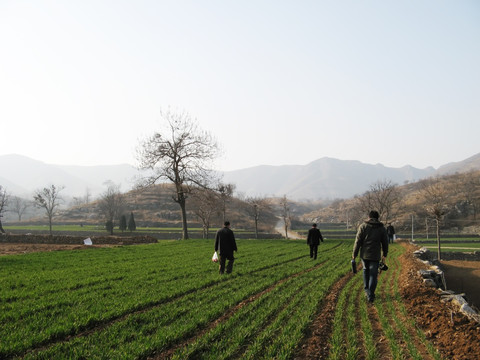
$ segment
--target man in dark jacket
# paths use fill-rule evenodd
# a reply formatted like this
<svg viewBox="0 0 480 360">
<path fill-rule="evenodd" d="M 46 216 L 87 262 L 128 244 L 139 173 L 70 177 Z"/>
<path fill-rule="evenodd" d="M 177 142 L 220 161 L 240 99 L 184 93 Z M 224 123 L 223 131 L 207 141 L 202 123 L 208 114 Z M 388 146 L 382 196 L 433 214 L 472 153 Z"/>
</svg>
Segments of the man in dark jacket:
<svg viewBox="0 0 480 360">
<path fill-rule="evenodd" d="M 388 244 L 393 243 L 395 231 L 393 225 L 390 223 L 388 223 L 386 229 L 388 237 L 388 241 L 390 243 Z"/>
<path fill-rule="evenodd" d="M 225 221 L 223 228 L 218 230 L 216 235 L 215 246 L 215 251 L 218 252 L 219 260 L 219 273 L 224 275 L 226 261 L 228 258 L 228 263 L 226 269 L 226 273 L 231 273 L 233 268 L 234 258 L 233 251 L 237 251 L 237 247 L 233 231 L 230 228 L 230 221 Z"/>
<path fill-rule="evenodd" d="M 310 258 L 317 259 L 318 246 L 323 239 L 322 235 L 320 231 L 317 227 L 317 223 L 314 223 L 308 233 L 307 239 L 307 243 L 310 247 Z"/>
<path fill-rule="evenodd" d="M 383 224 L 379 220 L 379 212 L 372 210 L 369 214 L 369 219 L 359 226 L 353 250 L 352 258 L 354 261 L 359 252 L 361 260 L 362 258 L 364 287 L 368 301 L 373 304 L 375 297 L 375 292 L 377 284 L 378 269 L 380 260 L 384 261 L 388 253 L 388 242 L 386 229 Z"/>
</svg>

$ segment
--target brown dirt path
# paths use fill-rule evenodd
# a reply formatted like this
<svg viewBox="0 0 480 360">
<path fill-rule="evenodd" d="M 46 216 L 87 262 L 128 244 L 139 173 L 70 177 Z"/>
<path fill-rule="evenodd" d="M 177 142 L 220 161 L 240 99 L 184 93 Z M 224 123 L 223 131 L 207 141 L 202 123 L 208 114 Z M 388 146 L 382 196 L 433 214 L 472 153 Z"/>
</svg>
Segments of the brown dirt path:
<svg viewBox="0 0 480 360">
<path fill-rule="evenodd" d="M 105 245 L 84 245 L 62 244 L 33 244 L 11 243 L 0 243 L 0 255 L 6 255 L 25 254 L 35 252 L 46 252 L 50 251 L 71 250 L 85 250 L 103 247 L 114 247 L 119 245 L 103 244 Z"/>
<path fill-rule="evenodd" d="M 333 326 L 333 321 L 335 314 L 335 310 L 339 295 L 342 290 L 353 275 L 353 273 L 349 273 L 334 284 L 328 292 L 328 294 L 321 303 L 318 314 L 308 330 L 304 341 L 300 346 L 298 352 L 295 357 L 296 360 L 305 359 L 327 359 L 329 354 L 330 346 L 329 344 Z"/>
</svg>

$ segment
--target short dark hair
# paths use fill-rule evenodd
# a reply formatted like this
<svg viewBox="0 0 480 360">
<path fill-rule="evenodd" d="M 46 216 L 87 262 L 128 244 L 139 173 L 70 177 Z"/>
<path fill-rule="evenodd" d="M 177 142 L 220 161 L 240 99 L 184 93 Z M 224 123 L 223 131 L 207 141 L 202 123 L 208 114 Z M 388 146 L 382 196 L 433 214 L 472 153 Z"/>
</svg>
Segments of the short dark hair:
<svg viewBox="0 0 480 360">
<path fill-rule="evenodd" d="M 371 210 L 369 213 L 369 218 L 372 218 L 379 219 L 379 215 L 378 211 L 375 210 Z"/>
<path fill-rule="evenodd" d="M 317 227 L 317 224 L 315 223 L 312 224 L 313 227 Z"/>
<path fill-rule="evenodd" d="M 224 224 L 224 226 L 229 226 L 230 224 L 230 222 L 229 221 L 225 221 Z"/>
</svg>

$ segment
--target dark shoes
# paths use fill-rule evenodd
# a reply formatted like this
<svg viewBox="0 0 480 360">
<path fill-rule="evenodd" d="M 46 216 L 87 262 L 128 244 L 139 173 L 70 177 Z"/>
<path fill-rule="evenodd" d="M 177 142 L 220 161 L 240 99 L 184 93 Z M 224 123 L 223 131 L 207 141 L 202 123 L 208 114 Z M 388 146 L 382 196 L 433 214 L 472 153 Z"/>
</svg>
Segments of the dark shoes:
<svg viewBox="0 0 480 360">
<path fill-rule="evenodd" d="M 365 295 L 366 299 L 369 304 L 373 304 L 375 299 L 374 295 L 373 297 L 368 295 L 366 292 Z"/>
</svg>

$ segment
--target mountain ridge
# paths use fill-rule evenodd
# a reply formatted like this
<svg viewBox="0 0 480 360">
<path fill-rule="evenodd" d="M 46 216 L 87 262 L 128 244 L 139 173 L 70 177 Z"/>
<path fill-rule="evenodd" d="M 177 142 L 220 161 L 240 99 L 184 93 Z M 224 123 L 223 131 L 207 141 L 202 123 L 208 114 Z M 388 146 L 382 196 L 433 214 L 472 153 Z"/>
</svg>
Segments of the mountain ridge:
<svg viewBox="0 0 480 360">
<path fill-rule="evenodd" d="M 420 180 L 427 177 L 480 169 L 480 152 L 462 161 L 445 164 L 435 170 L 432 166 L 421 169 L 408 165 L 397 168 L 387 167 L 381 164 L 368 164 L 355 160 L 341 160 L 324 156 L 305 165 L 261 165 L 237 170 L 221 172 L 224 183 L 232 183 L 236 185 L 236 193 L 244 196 L 275 197 L 286 196 L 290 199 L 304 201 L 326 199 L 348 198 L 366 192 L 375 181 L 389 180 L 398 184 Z M 83 196 L 88 189 L 92 196 L 97 196 L 106 190 L 108 180 L 119 186 L 123 192 L 132 189 L 141 172 L 130 164 L 85 166 L 67 165 L 53 165 L 21 155 L 0 155 L 0 184 L 16 196 L 30 195 L 36 190 L 52 184 L 64 187 L 63 194 L 70 196 Z"/>
<path fill-rule="evenodd" d="M 236 183 L 238 192 L 256 195 L 285 196 L 297 200 L 307 200 L 330 199 L 350 197 L 366 191 L 372 183 L 379 180 L 390 179 L 397 183 L 416 180 L 433 175 L 436 171 L 432 166 L 424 169 L 418 169 L 406 164 L 401 168 L 390 168 L 380 164 L 366 164 L 356 160 L 341 160 L 328 157 L 324 157 L 303 165 L 293 165 L 273 166 L 265 165 L 232 171 L 224 172 L 224 180 L 228 183 Z"/>
</svg>

